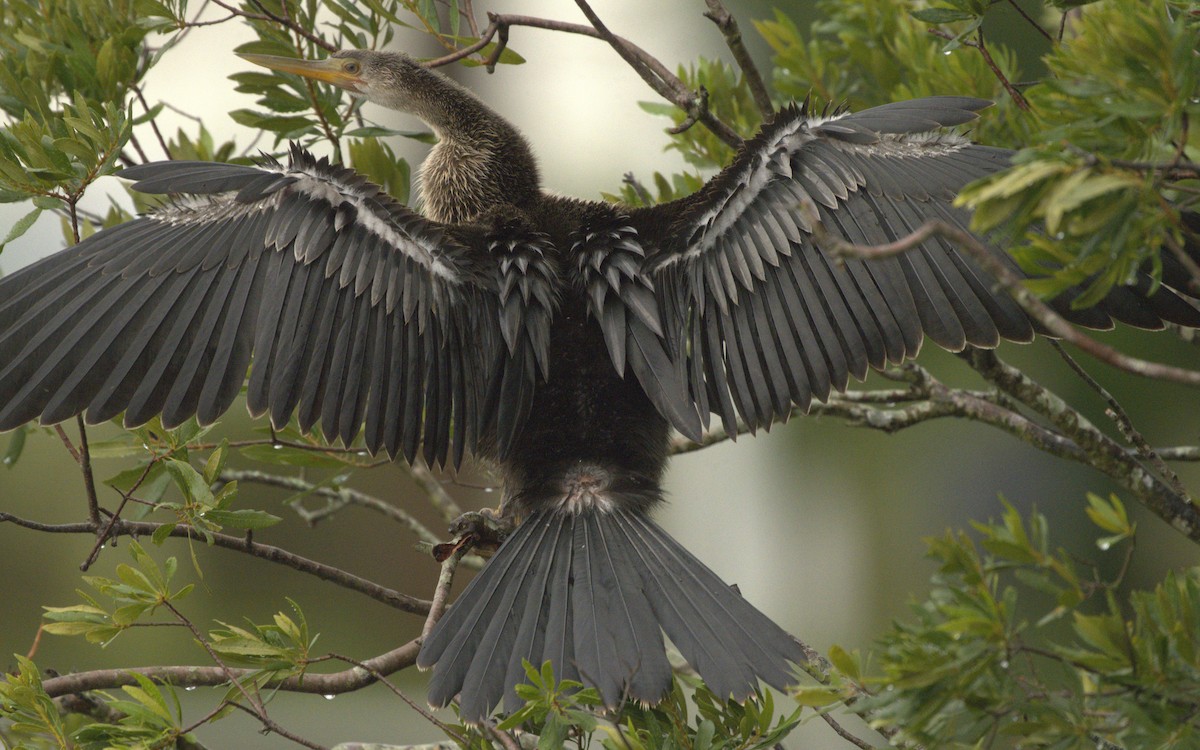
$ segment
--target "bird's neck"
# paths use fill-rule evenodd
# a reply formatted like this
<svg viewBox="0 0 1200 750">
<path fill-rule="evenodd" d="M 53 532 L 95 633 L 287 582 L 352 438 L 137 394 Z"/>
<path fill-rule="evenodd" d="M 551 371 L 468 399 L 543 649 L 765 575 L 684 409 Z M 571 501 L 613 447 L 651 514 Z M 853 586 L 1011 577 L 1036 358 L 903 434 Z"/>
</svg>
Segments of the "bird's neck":
<svg viewBox="0 0 1200 750">
<path fill-rule="evenodd" d="M 540 196 L 538 169 L 528 144 L 515 127 L 485 105 L 470 92 L 443 76 L 430 72 L 430 80 L 420 88 L 420 99 L 413 110 L 434 130 L 439 140 L 421 166 L 420 175 L 425 215 L 437 221 L 452 223 L 469 222 L 497 208 L 510 205 L 524 208 Z"/>
</svg>

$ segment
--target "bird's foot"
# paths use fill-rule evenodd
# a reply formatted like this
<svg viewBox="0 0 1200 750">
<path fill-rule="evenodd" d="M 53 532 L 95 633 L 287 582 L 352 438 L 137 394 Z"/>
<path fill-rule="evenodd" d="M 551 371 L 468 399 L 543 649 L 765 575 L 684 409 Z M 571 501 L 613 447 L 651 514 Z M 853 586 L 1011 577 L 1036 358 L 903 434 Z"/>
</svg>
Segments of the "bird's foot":
<svg viewBox="0 0 1200 750">
<path fill-rule="evenodd" d="M 488 555 L 498 547 L 516 526 L 515 519 L 491 508 L 485 508 L 478 511 L 470 511 L 463 514 L 452 523 L 449 530 L 455 539 L 448 543 L 436 545 L 433 550 L 434 557 L 441 562 L 463 547 Z"/>
</svg>

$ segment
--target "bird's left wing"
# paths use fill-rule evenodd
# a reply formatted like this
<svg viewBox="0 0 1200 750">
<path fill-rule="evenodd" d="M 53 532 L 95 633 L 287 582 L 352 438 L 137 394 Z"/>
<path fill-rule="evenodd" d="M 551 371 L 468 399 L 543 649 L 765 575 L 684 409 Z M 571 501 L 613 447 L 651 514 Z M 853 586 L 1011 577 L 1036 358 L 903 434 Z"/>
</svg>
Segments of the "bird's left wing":
<svg viewBox="0 0 1200 750">
<path fill-rule="evenodd" d="M 421 451 L 429 463 L 444 463 L 452 444 L 456 463 L 477 437 L 486 417 L 480 411 L 495 374 L 500 336 L 495 267 L 446 231 L 396 202 L 354 172 L 316 159 L 297 147 L 287 165 L 270 162 L 257 167 L 199 162 L 162 162 L 124 170 L 138 191 L 182 196 L 153 213 L 103 232 L 0 281 L 0 432 L 36 418 L 47 424 L 84 412 L 93 424 L 124 412 L 126 425 L 138 425 L 159 413 L 170 427 L 194 415 L 208 424 L 230 407 L 250 371 L 247 400 L 252 413 L 269 412 L 275 426 L 286 424 L 294 412 L 305 432 L 319 420 L 326 437 L 350 443 L 363 429 L 367 449 L 414 459 Z"/>
<path fill-rule="evenodd" d="M 929 97 L 821 119 L 794 108 L 783 112 L 738 154 L 737 159 L 694 196 L 630 214 L 649 249 L 643 275 L 653 286 L 673 356 L 685 368 L 690 394 L 702 414 L 716 412 L 730 430 L 739 418 L 753 430 L 846 386 L 850 378 L 915 355 L 926 336 L 947 350 L 995 346 L 1000 339 L 1029 341 L 1036 329 L 1021 308 L 971 259 L 946 240 L 935 237 L 898 256 L 868 261 L 852 259 L 838 262 L 822 248 L 801 206 L 811 204 L 829 233 L 857 244 L 884 244 L 904 237 L 932 218 L 966 229 L 970 216 L 952 203 L 965 184 L 1008 165 L 1010 151 L 977 145 L 940 128 L 969 122 L 989 101 L 964 97 Z M 1197 326 L 1200 312 L 1166 286 L 1147 298 L 1148 284 L 1140 289 L 1117 288 L 1095 308 L 1071 310 L 1071 293 L 1054 301 L 1058 310 L 1077 323 L 1099 328 L 1111 327 L 1113 318 L 1145 327 L 1161 327 L 1163 319 Z M 1020 274 L 1013 260 L 1000 248 L 992 248 L 996 257 Z"/>
</svg>

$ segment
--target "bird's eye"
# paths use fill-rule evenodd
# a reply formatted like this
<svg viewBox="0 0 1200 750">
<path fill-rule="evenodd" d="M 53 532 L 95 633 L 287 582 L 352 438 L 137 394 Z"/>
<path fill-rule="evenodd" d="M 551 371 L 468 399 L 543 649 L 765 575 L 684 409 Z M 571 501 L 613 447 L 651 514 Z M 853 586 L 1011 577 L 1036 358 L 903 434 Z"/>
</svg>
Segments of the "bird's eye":
<svg viewBox="0 0 1200 750">
<path fill-rule="evenodd" d="M 343 63 L 343 71 L 350 74 L 358 74 L 362 68 L 358 61 L 350 60 Z"/>
</svg>

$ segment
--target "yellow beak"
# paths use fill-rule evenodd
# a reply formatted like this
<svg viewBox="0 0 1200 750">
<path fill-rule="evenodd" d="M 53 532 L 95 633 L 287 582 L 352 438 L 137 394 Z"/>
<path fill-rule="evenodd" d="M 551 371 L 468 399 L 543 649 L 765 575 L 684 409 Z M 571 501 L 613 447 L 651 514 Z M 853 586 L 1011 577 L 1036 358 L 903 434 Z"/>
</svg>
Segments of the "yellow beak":
<svg viewBox="0 0 1200 750">
<path fill-rule="evenodd" d="M 348 73 L 344 68 L 349 59 L 331 57 L 319 60 L 307 60 L 268 55 L 238 53 L 238 56 L 252 63 L 277 71 L 295 74 L 316 80 L 333 84 L 357 93 L 363 80 L 359 75 Z"/>
</svg>

